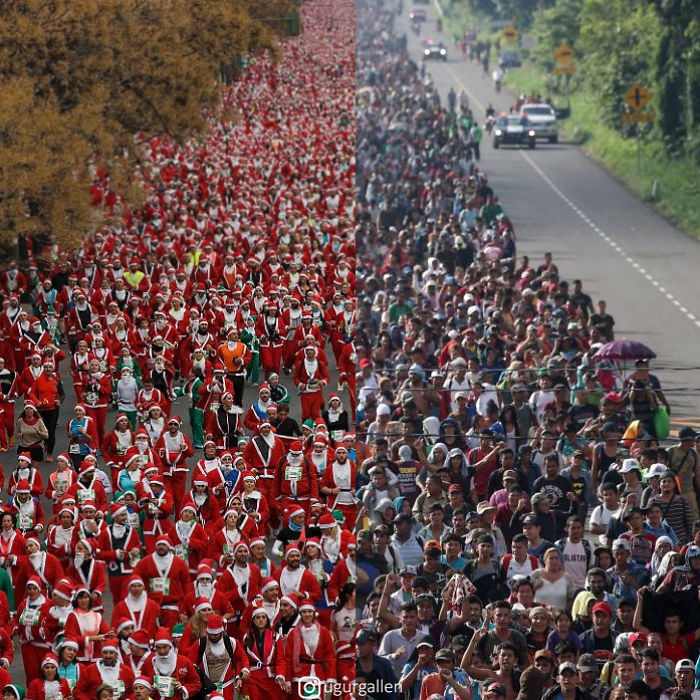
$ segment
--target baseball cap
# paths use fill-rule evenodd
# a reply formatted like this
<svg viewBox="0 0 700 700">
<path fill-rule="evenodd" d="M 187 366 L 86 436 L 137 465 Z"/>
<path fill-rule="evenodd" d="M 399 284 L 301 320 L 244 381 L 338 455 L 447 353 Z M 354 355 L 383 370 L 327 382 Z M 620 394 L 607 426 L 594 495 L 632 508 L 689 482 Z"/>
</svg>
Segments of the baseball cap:
<svg viewBox="0 0 700 700">
<path fill-rule="evenodd" d="M 618 471 L 622 474 L 631 472 L 636 469 L 638 470 L 641 468 L 639 463 L 636 459 L 632 458 L 628 458 L 623 461 L 622 465 Z"/>
<path fill-rule="evenodd" d="M 577 668 L 573 663 L 569 662 L 565 662 L 559 665 L 558 670 L 559 675 L 561 675 L 568 671 L 575 674 L 577 673 Z"/>
<path fill-rule="evenodd" d="M 505 479 L 510 479 L 517 480 L 517 474 L 514 470 L 510 470 L 510 469 L 504 471 L 502 477 L 503 481 L 507 480 Z"/>
<path fill-rule="evenodd" d="M 433 550 L 437 550 L 438 552 L 442 552 L 440 544 L 437 540 L 428 540 L 424 545 L 424 553 Z"/>
<path fill-rule="evenodd" d="M 634 632 L 629 635 L 628 640 L 628 644 L 631 648 L 635 643 L 640 643 L 646 646 L 648 639 L 645 633 L 638 632 Z"/>
<path fill-rule="evenodd" d="M 524 517 L 523 521 L 523 525 L 537 525 L 540 523 L 539 522 L 537 518 L 534 514 L 529 514 Z"/>
<path fill-rule="evenodd" d="M 676 663 L 675 670 L 676 672 L 683 669 L 687 669 L 695 671 L 695 665 L 692 660 L 686 658 L 680 660 Z"/>
<path fill-rule="evenodd" d="M 426 636 L 417 643 L 416 649 L 423 647 L 428 647 L 436 650 L 437 645 L 434 640 L 430 636 Z"/>
<path fill-rule="evenodd" d="M 585 653 L 580 656 L 578 660 L 577 667 L 579 671 L 586 672 L 597 672 L 597 663 L 594 655 L 589 653 Z"/>
<path fill-rule="evenodd" d="M 684 440 L 695 439 L 697 434 L 695 430 L 689 426 L 685 426 L 679 430 L 678 436 L 680 440 Z"/>
<path fill-rule="evenodd" d="M 608 603 L 603 601 L 599 601 L 598 603 L 594 604 L 592 611 L 593 615 L 598 612 L 601 612 L 609 616 L 612 616 L 612 611 L 611 607 Z"/>
<path fill-rule="evenodd" d="M 356 644 L 362 644 L 370 642 L 373 642 L 377 640 L 377 636 L 373 631 L 369 630 L 361 630 L 356 638 Z"/>
<path fill-rule="evenodd" d="M 614 541 L 612 547 L 613 551 L 619 549 L 624 549 L 631 552 L 631 547 L 628 541 L 624 539 L 619 538 Z"/>
<path fill-rule="evenodd" d="M 402 567 L 399 572 L 400 577 L 401 576 L 405 575 L 416 576 L 417 572 L 416 567 L 409 565 Z"/>
<path fill-rule="evenodd" d="M 535 505 L 546 502 L 549 502 L 547 495 L 543 493 L 535 493 L 531 498 L 531 505 Z"/>
<path fill-rule="evenodd" d="M 454 653 L 451 649 L 443 648 L 436 653 L 435 658 L 436 661 L 450 661 L 450 662 L 454 661 Z"/>
<path fill-rule="evenodd" d="M 505 696 L 506 695 L 506 691 L 505 687 L 501 684 L 495 682 L 488 685 L 485 692 L 493 692 L 497 694 Z"/>
<path fill-rule="evenodd" d="M 647 479 L 661 476 L 667 471 L 667 467 L 663 464 L 659 463 L 653 463 L 647 471 L 646 475 Z"/>
</svg>

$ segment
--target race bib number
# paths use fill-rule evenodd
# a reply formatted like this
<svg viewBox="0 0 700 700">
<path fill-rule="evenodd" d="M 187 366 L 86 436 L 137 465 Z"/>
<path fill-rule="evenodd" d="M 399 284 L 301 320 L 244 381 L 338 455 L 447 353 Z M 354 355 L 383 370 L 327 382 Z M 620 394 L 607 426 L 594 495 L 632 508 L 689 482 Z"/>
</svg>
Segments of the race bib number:
<svg viewBox="0 0 700 700">
<path fill-rule="evenodd" d="M 299 481 L 302 477 L 302 467 L 300 466 L 297 467 L 287 466 L 285 470 L 285 480 L 294 481 Z"/>
<path fill-rule="evenodd" d="M 334 441 L 338 442 L 342 441 L 343 435 L 344 435 L 344 431 L 340 430 L 335 430 L 331 431 L 331 436 Z"/>
<path fill-rule="evenodd" d="M 217 402 L 212 402 L 210 405 L 210 409 L 212 412 L 216 412 L 220 406 L 221 405 Z"/>
<path fill-rule="evenodd" d="M 139 456 L 139 462 L 141 467 L 143 468 L 148 462 L 148 455 L 144 454 Z"/>
<path fill-rule="evenodd" d="M 182 559 L 186 562 L 188 561 L 188 547 L 183 544 L 178 544 L 180 545 L 175 545 L 174 550 L 175 556 Z"/>
<path fill-rule="evenodd" d="M 175 679 L 172 677 L 155 675 L 153 680 L 155 689 L 159 693 L 161 697 L 165 697 L 169 698 L 174 696 L 174 687 Z"/>
<path fill-rule="evenodd" d="M 169 595 L 169 578 L 165 577 L 156 577 L 150 579 L 150 588 L 152 593 L 160 593 L 165 596 Z"/>
<path fill-rule="evenodd" d="M 40 610 L 25 608 L 25 609 L 20 616 L 20 624 L 23 626 L 33 626 L 39 623 L 41 614 Z"/>
<path fill-rule="evenodd" d="M 148 508 L 148 510 L 149 514 L 153 515 L 157 514 L 159 509 L 158 508 L 155 504 L 149 503 Z"/>
<path fill-rule="evenodd" d="M 85 393 L 84 399 L 87 405 L 94 405 L 98 403 L 99 398 L 99 394 L 96 392 L 89 391 Z"/>
<path fill-rule="evenodd" d="M 67 479 L 57 479 L 55 483 L 55 493 L 59 495 L 64 495 L 68 487 L 68 483 Z"/>
<path fill-rule="evenodd" d="M 77 493 L 77 497 L 78 503 L 82 505 L 84 503 L 88 501 L 95 501 L 95 489 L 78 489 Z"/>
<path fill-rule="evenodd" d="M 113 687 L 114 693 L 114 698 L 119 698 L 123 696 L 125 692 L 125 683 L 118 679 Z"/>
<path fill-rule="evenodd" d="M 137 528 L 140 526 L 139 515 L 136 513 L 129 513 L 128 516 L 128 524 L 133 528 Z"/>
<path fill-rule="evenodd" d="M 33 516 L 28 514 L 24 514 L 20 513 L 18 516 L 17 525 L 20 530 L 28 530 L 33 528 Z"/>
<path fill-rule="evenodd" d="M 73 444 L 69 445 L 69 452 L 72 454 L 79 454 L 80 452 L 80 445 L 78 444 Z"/>
</svg>

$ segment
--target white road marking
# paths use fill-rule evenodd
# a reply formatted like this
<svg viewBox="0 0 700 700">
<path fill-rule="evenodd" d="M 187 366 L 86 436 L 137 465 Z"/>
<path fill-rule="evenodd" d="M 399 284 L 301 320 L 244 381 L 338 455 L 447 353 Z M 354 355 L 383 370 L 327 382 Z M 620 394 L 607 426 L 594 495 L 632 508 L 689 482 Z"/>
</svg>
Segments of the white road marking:
<svg viewBox="0 0 700 700">
<path fill-rule="evenodd" d="M 525 151 L 520 150 L 519 153 L 540 176 L 545 182 L 590 228 L 596 232 L 606 241 L 634 268 L 663 293 L 674 303 L 689 320 L 694 321 L 696 326 L 700 327 L 700 323 L 693 314 L 689 312 L 680 303 L 675 304 L 674 297 L 666 292 L 653 277 L 632 258 L 625 253 L 620 246 L 601 229 L 563 193 Z M 459 85 L 465 92 L 469 98 L 481 111 L 485 115 L 486 108 L 483 104 L 468 88 L 455 72 L 449 64 L 445 64 L 445 68 L 452 78 L 455 84 Z M 440 16 L 444 15 L 438 0 L 432 0 Z"/>
</svg>

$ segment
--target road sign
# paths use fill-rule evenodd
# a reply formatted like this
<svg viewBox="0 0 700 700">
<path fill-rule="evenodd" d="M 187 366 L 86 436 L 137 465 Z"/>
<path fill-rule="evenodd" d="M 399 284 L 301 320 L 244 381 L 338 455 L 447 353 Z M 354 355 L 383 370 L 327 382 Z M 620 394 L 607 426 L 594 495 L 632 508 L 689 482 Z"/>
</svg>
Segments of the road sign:
<svg viewBox="0 0 700 700">
<path fill-rule="evenodd" d="M 654 114 L 651 112 L 646 112 L 642 113 L 625 113 L 621 115 L 622 123 L 643 122 L 651 122 L 654 118 Z"/>
<path fill-rule="evenodd" d="M 513 43 L 516 39 L 518 35 L 518 31 L 511 25 L 503 29 L 503 34 L 509 43 Z"/>
<path fill-rule="evenodd" d="M 565 42 L 564 42 L 555 49 L 554 54 L 555 59 L 560 63 L 565 65 L 570 63 L 574 57 L 575 53 L 572 48 L 568 46 Z"/>
<path fill-rule="evenodd" d="M 574 65 L 559 65 L 561 66 L 556 66 L 553 70 L 554 73 L 559 73 L 572 74 L 577 72 L 577 67 Z"/>
<path fill-rule="evenodd" d="M 635 82 L 624 95 L 624 98 L 628 105 L 636 112 L 640 112 L 645 108 L 652 98 L 652 94 L 639 82 Z"/>
</svg>

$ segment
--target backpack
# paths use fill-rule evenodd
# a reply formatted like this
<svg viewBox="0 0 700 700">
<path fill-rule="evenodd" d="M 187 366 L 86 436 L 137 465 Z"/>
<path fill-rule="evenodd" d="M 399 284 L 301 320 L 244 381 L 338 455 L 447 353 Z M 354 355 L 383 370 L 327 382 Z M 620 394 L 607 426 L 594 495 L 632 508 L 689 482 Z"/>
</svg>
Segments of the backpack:
<svg viewBox="0 0 700 700">
<path fill-rule="evenodd" d="M 204 657 L 207 641 L 207 636 L 200 638 L 199 643 L 197 661 L 195 668 L 200 679 L 201 685 L 200 690 L 189 698 L 189 700 L 204 700 L 212 693 L 217 690 L 217 686 L 202 669 L 202 661 Z M 230 637 L 225 633 L 222 638 L 232 666 L 234 663 L 234 650 L 231 643 Z"/>
</svg>

